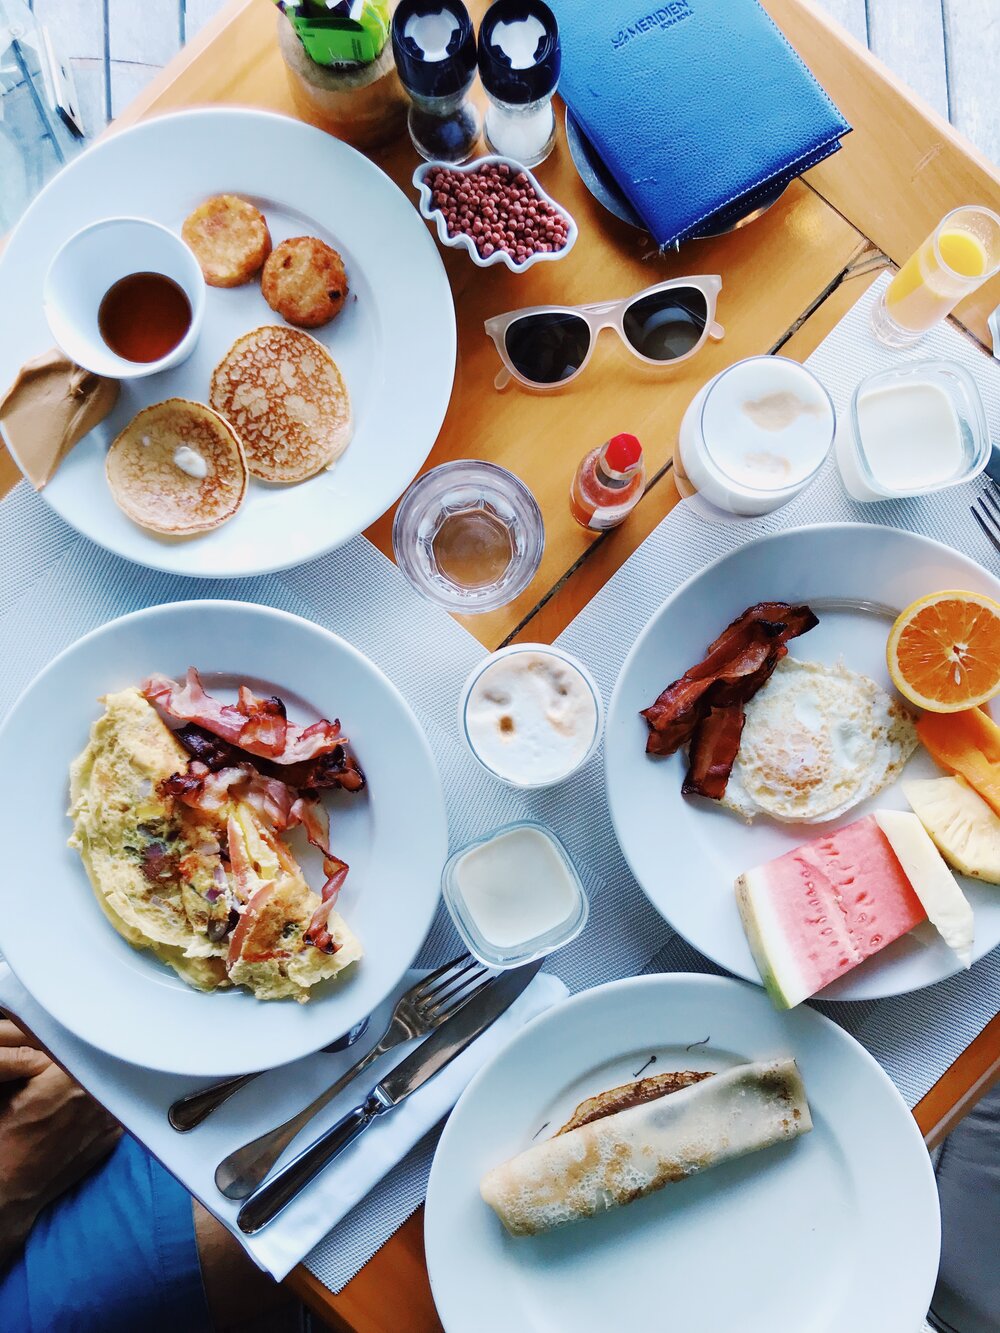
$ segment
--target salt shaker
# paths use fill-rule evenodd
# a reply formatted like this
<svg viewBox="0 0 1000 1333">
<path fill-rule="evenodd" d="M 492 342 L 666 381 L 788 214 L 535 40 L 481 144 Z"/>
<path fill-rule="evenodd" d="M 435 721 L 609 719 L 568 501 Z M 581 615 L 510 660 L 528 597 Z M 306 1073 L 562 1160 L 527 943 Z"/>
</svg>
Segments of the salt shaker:
<svg viewBox="0 0 1000 1333">
<path fill-rule="evenodd" d="M 400 80 L 412 101 L 407 118 L 410 136 L 416 150 L 426 159 L 462 164 L 473 155 L 480 136 L 481 122 L 479 112 L 467 97 L 476 73 L 476 46 L 472 22 L 462 0 L 400 0 L 392 19 L 393 51 Z"/>
<path fill-rule="evenodd" d="M 485 139 L 490 151 L 532 167 L 545 160 L 555 143 L 555 119 L 551 102 L 559 79 L 561 56 L 557 20 L 544 0 L 495 0 L 480 25 L 478 55 L 481 80 L 490 103 L 485 118 Z"/>
</svg>

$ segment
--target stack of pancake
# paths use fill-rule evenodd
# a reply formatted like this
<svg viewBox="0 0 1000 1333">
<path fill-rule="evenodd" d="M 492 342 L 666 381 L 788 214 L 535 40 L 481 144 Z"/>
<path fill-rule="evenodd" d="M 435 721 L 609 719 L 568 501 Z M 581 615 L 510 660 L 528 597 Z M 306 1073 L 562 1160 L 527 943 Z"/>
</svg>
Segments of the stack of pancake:
<svg viewBox="0 0 1000 1333">
<path fill-rule="evenodd" d="M 174 397 L 141 411 L 115 439 L 106 459 L 106 473 L 113 497 L 127 515 L 143 527 L 175 538 L 209 531 L 233 516 L 244 502 L 249 474 L 271 483 L 293 483 L 307 479 L 335 462 L 350 442 L 352 427 L 350 398 L 339 369 L 324 346 L 308 334 L 288 326 L 267 325 L 239 337 L 213 373 L 209 406 Z"/>
</svg>

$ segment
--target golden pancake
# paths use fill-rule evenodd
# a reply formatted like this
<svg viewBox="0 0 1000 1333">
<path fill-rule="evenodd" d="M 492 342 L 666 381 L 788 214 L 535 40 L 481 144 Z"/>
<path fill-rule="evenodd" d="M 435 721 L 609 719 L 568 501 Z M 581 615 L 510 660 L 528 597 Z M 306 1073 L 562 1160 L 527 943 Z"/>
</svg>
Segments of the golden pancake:
<svg viewBox="0 0 1000 1333">
<path fill-rule="evenodd" d="M 242 441 L 250 473 L 267 481 L 288 483 L 304 480 L 333 463 L 345 451 L 352 434 L 351 400 L 338 367 L 325 348 L 307 333 L 282 326 L 266 325 L 245 334 L 234 343 L 213 374 L 209 402 L 232 425 Z"/>
<path fill-rule="evenodd" d="M 247 466 L 241 443 L 231 426 L 207 406 L 174 397 L 140 411 L 114 441 L 106 458 L 106 474 L 113 498 L 130 519 L 147 529 L 173 536 L 186 536 L 214 529 L 237 512 L 245 497 L 248 479 Z"/>
</svg>

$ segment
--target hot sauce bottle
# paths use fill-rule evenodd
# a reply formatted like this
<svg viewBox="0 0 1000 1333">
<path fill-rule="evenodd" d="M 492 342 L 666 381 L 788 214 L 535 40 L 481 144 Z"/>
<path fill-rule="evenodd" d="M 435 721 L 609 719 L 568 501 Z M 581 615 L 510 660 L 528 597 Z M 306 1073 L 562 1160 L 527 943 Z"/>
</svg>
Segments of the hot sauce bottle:
<svg viewBox="0 0 1000 1333">
<path fill-rule="evenodd" d="M 608 530 L 620 524 L 643 495 L 645 471 L 641 444 L 634 435 L 623 433 L 614 436 L 603 445 L 589 452 L 582 460 L 573 479 L 570 492 L 570 510 L 576 522 L 591 530 Z"/>
</svg>

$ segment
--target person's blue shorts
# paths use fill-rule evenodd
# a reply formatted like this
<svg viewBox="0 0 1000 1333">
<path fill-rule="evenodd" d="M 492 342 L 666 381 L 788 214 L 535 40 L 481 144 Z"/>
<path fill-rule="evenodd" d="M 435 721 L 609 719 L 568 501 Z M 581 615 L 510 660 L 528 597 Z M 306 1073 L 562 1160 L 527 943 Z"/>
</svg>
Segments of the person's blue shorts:
<svg viewBox="0 0 1000 1333">
<path fill-rule="evenodd" d="M 198 1333 L 211 1330 L 198 1259 L 190 1194 L 126 1133 L 105 1163 L 40 1214 L 22 1253 L 0 1277 L 0 1329 L 5 1333 Z"/>
</svg>

